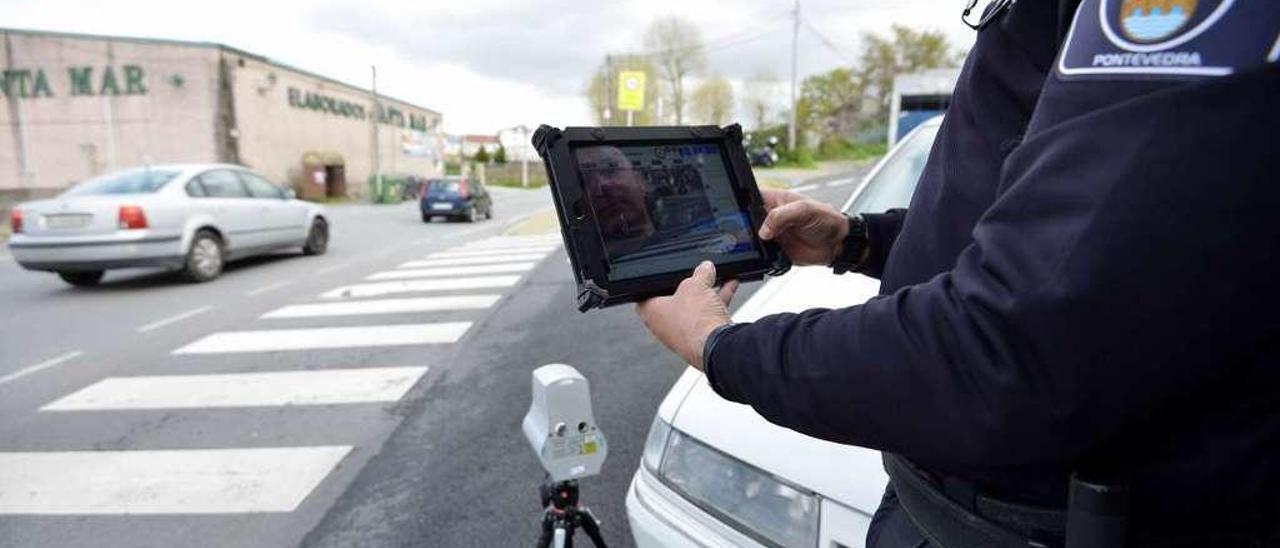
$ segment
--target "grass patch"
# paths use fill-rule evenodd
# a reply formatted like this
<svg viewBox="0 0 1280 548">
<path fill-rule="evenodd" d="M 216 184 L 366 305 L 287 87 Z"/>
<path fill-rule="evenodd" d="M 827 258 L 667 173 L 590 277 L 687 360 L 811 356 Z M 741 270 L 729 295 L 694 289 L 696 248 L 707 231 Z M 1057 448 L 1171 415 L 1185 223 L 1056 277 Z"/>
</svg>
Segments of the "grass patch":
<svg viewBox="0 0 1280 548">
<path fill-rule="evenodd" d="M 849 141 L 828 141 L 823 142 L 816 152 L 816 158 L 823 161 L 838 160 L 848 160 L 861 162 L 870 161 L 885 155 L 887 148 L 887 144 L 883 142 L 871 143 L 856 143 Z"/>
<path fill-rule="evenodd" d="M 3 225 L 0 225 L 0 242 L 7 241 L 11 233 L 10 231 L 10 227 L 7 223 Z"/>
<path fill-rule="evenodd" d="M 519 177 L 512 178 L 508 177 L 487 177 L 487 184 L 494 186 L 498 186 L 512 188 L 523 188 Z M 547 185 L 546 177 L 535 177 L 531 175 L 529 179 L 529 184 L 527 188 L 532 189 L 540 188 Z"/>
<path fill-rule="evenodd" d="M 785 181 L 777 178 L 769 177 L 758 177 L 756 180 L 758 188 L 775 189 L 789 189 L 790 185 Z"/>
</svg>

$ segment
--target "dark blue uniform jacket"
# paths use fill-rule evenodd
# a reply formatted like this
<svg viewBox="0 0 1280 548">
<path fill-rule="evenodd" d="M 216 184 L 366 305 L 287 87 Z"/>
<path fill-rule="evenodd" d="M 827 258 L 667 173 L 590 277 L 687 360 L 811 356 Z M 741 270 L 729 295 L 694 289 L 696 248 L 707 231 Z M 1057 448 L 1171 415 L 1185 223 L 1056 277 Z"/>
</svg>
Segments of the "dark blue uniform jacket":
<svg viewBox="0 0 1280 548">
<path fill-rule="evenodd" d="M 725 398 L 750 405 L 771 422 L 817 437 L 902 454 L 932 472 L 968 479 L 992 495 L 1030 503 L 1063 505 L 1069 472 L 1096 463 L 1131 470 L 1137 526 L 1190 531 L 1249 526 L 1276 520 L 1280 487 L 1280 95 L 1280 4 L 1270 0 L 1172 2 L 1191 6 L 1191 20 L 1168 39 L 1124 20 L 1120 1 L 1084 0 L 1081 4 L 1023 0 L 979 34 L 909 211 L 869 216 L 873 255 L 886 261 L 867 270 L 883 279 L 882 295 L 858 307 L 775 315 L 727 329 L 717 338 L 706 367 L 712 386 Z"/>
</svg>

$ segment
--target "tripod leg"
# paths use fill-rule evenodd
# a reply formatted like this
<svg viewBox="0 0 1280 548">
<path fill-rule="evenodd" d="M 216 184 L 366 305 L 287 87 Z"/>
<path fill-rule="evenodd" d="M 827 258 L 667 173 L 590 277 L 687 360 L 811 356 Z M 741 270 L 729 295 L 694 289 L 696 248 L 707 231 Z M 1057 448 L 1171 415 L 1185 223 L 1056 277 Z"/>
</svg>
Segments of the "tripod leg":
<svg viewBox="0 0 1280 548">
<path fill-rule="evenodd" d="M 581 508 L 578 512 L 579 521 L 581 527 L 587 534 L 597 548 L 606 548 L 606 545 L 601 535 L 598 523 L 593 514 L 586 508 Z"/>
<path fill-rule="evenodd" d="M 541 533 L 537 543 L 537 548 L 550 548 L 553 536 L 554 520 L 550 513 L 551 512 L 545 512 L 542 522 Z"/>
</svg>

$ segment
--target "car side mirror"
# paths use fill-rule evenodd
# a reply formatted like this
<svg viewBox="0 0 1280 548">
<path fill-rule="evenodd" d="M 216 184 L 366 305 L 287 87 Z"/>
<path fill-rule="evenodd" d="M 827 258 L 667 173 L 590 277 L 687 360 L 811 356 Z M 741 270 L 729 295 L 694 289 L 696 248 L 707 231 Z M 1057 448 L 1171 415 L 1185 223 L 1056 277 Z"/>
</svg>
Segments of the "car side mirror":
<svg viewBox="0 0 1280 548">
<path fill-rule="evenodd" d="M 284 189 L 284 199 L 288 200 L 292 200 L 297 198 L 296 192 L 292 189 Z"/>
</svg>

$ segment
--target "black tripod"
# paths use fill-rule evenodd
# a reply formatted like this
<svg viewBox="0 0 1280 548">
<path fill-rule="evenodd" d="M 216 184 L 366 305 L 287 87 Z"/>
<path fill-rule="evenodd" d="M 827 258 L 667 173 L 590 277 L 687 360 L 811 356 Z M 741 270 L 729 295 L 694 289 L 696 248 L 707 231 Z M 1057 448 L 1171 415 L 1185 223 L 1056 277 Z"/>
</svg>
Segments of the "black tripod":
<svg viewBox="0 0 1280 548">
<path fill-rule="evenodd" d="M 573 536 L 577 528 L 583 529 L 597 548 L 607 548 L 601 535 L 598 522 L 587 508 L 578 506 L 579 492 L 577 480 L 557 482 L 549 480 L 540 486 L 540 498 L 545 509 L 542 524 L 542 532 L 537 545 L 538 548 L 551 548 L 554 541 L 554 548 L 573 548 Z"/>
</svg>

